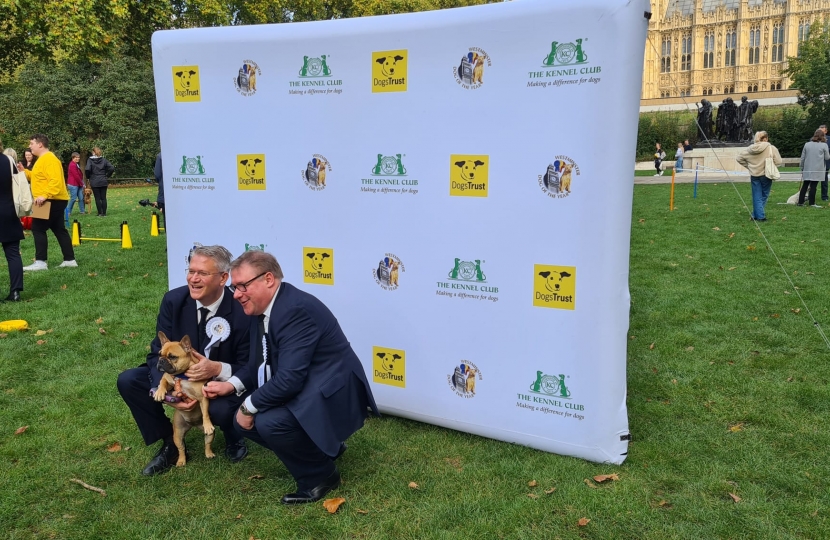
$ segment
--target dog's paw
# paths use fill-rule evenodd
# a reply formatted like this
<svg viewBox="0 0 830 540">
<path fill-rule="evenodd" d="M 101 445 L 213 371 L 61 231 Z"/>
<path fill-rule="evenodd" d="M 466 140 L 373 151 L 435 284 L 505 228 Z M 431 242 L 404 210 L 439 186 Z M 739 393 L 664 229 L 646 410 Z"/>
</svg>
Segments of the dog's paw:
<svg viewBox="0 0 830 540">
<path fill-rule="evenodd" d="M 210 435 L 214 433 L 215 429 L 214 425 L 211 423 L 204 423 L 203 426 L 204 433 L 207 435 Z"/>
<path fill-rule="evenodd" d="M 184 458 L 179 458 L 176 463 L 176 467 L 182 467 L 186 465 L 186 459 Z"/>
<path fill-rule="evenodd" d="M 212 459 L 216 457 L 216 455 L 211 449 L 207 448 L 206 447 L 205 453 L 205 457 L 208 459 Z"/>
<path fill-rule="evenodd" d="M 164 400 L 166 393 L 162 388 L 158 388 L 160 389 L 157 389 L 153 396 L 154 400 L 158 402 L 160 402 L 164 401 Z"/>
</svg>

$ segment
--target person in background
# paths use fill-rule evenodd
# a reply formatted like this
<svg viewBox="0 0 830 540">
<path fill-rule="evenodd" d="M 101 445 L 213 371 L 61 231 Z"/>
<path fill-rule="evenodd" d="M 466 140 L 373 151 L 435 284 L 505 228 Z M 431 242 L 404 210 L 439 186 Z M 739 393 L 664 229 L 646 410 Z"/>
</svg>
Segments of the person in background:
<svg viewBox="0 0 830 540">
<path fill-rule="evenodd" d="M 28 148 L 23 151 L 24 156 L 24 160 L 21 162 L 24 168 L 30 171 L 32 170 L 37 159 L 37 158 L 32 152 L 29 148 Z"/>
<path fill-rule="evenodd" d="M 678 173 L 682 171 L 683 165 L 684 146 L 683 143 L 678 143 L 676 152 L 675 157 L 675 172 Z"/>
<path fill-rule="evenodd" d="M 765 212 L 765 207 L 773 181 L 765 176 L 765 161 L 767 157 L 772 157 L 775 165 L 779 166 L 783 163 L 780 154 L 777 148 L 769 143 L 767 131 L 760 131 L 755 134 L 754 143 L 737 156 L 736 161 L 748 169 L 750 176 L 753 205 L 752 220 L 761 221 L 766 221 Z"/>
<path fill-rule="evenodd" d="M 805 194 L 811 207 L 821 208 L 821 206 L 815 204 L 815 194 L 818 183 L 823 181 L 826 171 L 826 167 L 825 163 L 830 159 L 830 152 L 823 129 L 817 129 L 811 139 L 804 145 L 800 161 L 800 166 L 802 173 L 802 184 L 797 205 L 804 206 Z"/>
<path fill-rule="evenodd" d="M 693 150 L 693 148 L 688 139 L 686 140 L 684 140 L 683 146 L 684 152 L 687 152 Z"/>
<path fill-rule="evenodd" d="M 663 176 L 662 163 L 666 156 L 665 152 L 662 148 L 661 143 L 657 142 L 656 145 L 656 151 L 654 154 L 654 162 L 655 168 L 657 172 L 654 176 Z"/>
<path fill-rule="evenodd" d="M 102 150 L 98 147 L 94 147 L 92 155 L 87 162 L 85 171 L 94 195 L 96 203 L 96 207 L 99 217 L 105 217 L 107 212 L 107 201 L 106 197 L 108 184 L 108 180 L 112 175 L 114 171 L 114 166 L 107 159 L 102 156 Z"/>
<path fill-rule="evenodd" d="M 84 185 L 83 172 L 80 167 L 80 154 L 73 151 L 71 160 L 68 167 L 68 173 L 67 186 L 70 196 L 70 200 L 68 204 L 67 216 L 71 214 L 76 200 L 78 201 L 80 214 L 85 214 L 84 196 L 83 195 Z"/>
<path fill-rule="evenodd" d="M 46 231 L 51 230 L 59 243 L 64 259 L 60 267 L 77 267 L 71 239 L 64 222 L 64 214 L 69 197 L 64 179 L 63 166 L 57 157 L 49 149 L 49 138 L 43 134 L 35 134 L 30 139 L 30 150 L 38 158 L 33 169 L 29 172 L 22 164 L 18 164 L 18 170 L 25 173 L 30 183 L 35 206 L 42 206 L 49 201 L 49 214 L 47 218 L 33 218 L 31 227 L 35 245 L 35 262 L 31 265 L 24 267 L 24 271 L 48 270 L 47 259 L 48 241 Z"/>
<path fill-rule="evenodd" d="M 0 240 L 8 266 L 10 282 L 10 291 L 3 301 L 17 302 L 21 300 L 20 293 L 23 289 L 23 267 L 20 252 L 20 242 L 24 237 L 23 229 L 15 208 L 12 187 L 12 171 L 17 158 L 16 152 L 10 148 L 0 154 Z"/>
<path fill-rule="evenodd" d="M 828 201 L 828 174 L 830 174 L 830 159 L 825 164 L 825 172 L 824 179 L 821 184 L 821 196 L 823 201 Z M 830 138 L 827 137 L 828 130 L 826 125 L 822 125 L 818 128 L 823 131 L 829 150 L 830 148 Z"/>
<path fill-rule="evenodd" d="M 158 192 L 156 205 L 161 210 L 164 222 L 165 233 L 168 233 L 167 226 L 163 182 L 163 173 L 161 152 L 159 152 L 156 157 L 154 168 L 154 176 L 158 183 Z"/>
</svg>

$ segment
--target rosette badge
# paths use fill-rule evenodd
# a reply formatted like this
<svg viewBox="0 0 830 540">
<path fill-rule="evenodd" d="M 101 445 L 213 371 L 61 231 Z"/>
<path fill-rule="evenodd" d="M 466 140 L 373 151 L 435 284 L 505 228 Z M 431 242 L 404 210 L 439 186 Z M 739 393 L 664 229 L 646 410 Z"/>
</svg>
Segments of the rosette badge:
<svg viewBox="0 0 830 540">
<path fill-rule="evenodd" d="M 230 325 L 226 319 L 217 316 L 212 318 L 207 322 L 206 329 L 206 334 L 210 340 L 205 349 L 204 355 L 208 358 L 212 348 L 216 344 L 224 341 L 229 337 L 231 330 Z"/>
</svg>

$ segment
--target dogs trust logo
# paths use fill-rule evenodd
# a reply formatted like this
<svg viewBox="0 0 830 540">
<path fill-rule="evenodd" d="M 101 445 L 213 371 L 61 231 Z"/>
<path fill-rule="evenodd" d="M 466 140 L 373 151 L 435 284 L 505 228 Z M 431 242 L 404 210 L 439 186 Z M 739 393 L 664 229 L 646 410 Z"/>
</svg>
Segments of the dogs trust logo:
<svg viewBox="0 0 830 540">
<path fill-rule="evenodd" d="M 239 69 L 238 74 L 234 79 L 234 84 L 238 92 L 244 96 L 250 96 L 256 93 L 257 87 L 256 88 L 257 79 L 261 74 L 261 70 L 255 62 L 251 60 L 244 60 L 242 65 Z"/>
<path fill-rule="evenodd" d="M 305 170 L 301 171 L 302 179 L 309 188 L 315 191 L 320 191 L 326 188 L 326 184 L 327 172 L 331 171 L 331 164 L 325 157 L 319 154 L 313 154 L 312 159 L 308 162 Z"/>
<path fill-rule="evenodd" d="M 377 383 L 403 388 L 407 387 L 405 378 L 406 370 L 406 364 L 405 351 L 383 347 L 373 346 L 372 352 L 373 366 L 373 381 Z"/>
<path fill-rule="evenodd" d="M 374 280 L 385 290 L 393 291 L 397 289 L 399 284 L 399 274 L 405 272 L 405 267 L 399 258 L 388 252 L 380 261 L 375 269 L 372 271 Z"/>
<path fill-rule="evenodd" d="M 265 154 L 238 154 L 237 158 L 238 190 L 266 190 L 265 161 Z"/>
<path fill-rule="evenodd" d="M 489 56 L 486 52 L 479 48 L 472 47 L 462 58 L 459 65 L 453 67 L 453 72 L 456 82 L 461 85 L 463 89 L 478 89 L 483 85 L 484 69 L 485 65 L 491 67 L 491 60 Z"/>
<path fill-rule="evenodd" d="M 372 93 L 385 92 L 403 92 L 407 91 L 407 72 L 408 50 L 393 50 L 391 51 L 381 51 L 372 53 Z"/>
<path fill-rule="evenodd" d="M 329 248 L 325 248 L 303 247 L 303 259 L 304 281 L 306 283 L 326 285 L 334 285 L 334 277 L 333 272 L 334 264 L 333 249 Z"/>
<path fill-rule="evenodd" d="M 172 69 L 174 92 L 174 98 L 176 102 L 200 102 L 200 91 L 199 66 L 173 66 Z"/>
<path fill-rule="evenodd" d="M 579 166 L 569 157 L 560 155 L 556 157 L 555 161 L 549 164 L 544 174 L 538 176 L 538 183 L 543 192 L 552 198 L 564 198 L 571 194 L 572 180 L 574 176 L 580 176 L 580 171 Z"/>
<path fill-rule="evenodd" d="M 488 197 L 489 155 L 450 155 L 450 196 L 483 197 Z"/>
<path fill-rule="evenodd" d="M 533 306 L 570 310 L 575 310 L 575 299 L 576 267 L 564 266 L 540 265 L 536 264 L 534 268 Z"/>
<path fill-rule="evenodd" d="M 482 381 L 482 374 L 480 369 L 475 364 L 465 359 L 461 364 L 455 366 L 453 371 L 447 378 L 449 387 L 457 396 L 468 399 L 476 396 L 476 383 Z"/>
</svg>

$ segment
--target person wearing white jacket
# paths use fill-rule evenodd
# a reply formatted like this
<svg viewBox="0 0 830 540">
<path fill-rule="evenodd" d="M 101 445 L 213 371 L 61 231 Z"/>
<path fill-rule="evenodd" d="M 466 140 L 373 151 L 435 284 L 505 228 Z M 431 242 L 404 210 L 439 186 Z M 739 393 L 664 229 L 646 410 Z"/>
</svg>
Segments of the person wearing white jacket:
<svg viewBox="0 0 830 540">
<path fill-rule="evenodd" d="M 799 195 L 798 206 L 803 206 L 805 201 L 805 195 L 807 195 L 808 201 L 811 206 L 820 208 L 820 206 L 815 204 L 815 194 L 818 183 L 824 180 L 825 172 L 825 164 L 826 160 L 830 160 L 830 152 L 827 145 L 825 135 L 823 129 L 817 129 L 809 142 L 807 142 L 803 148 L 800 163 L 800 167 L 802 171 L 802 186 Z"/>
<path fill-rule="evenodd" d="M 747 168 L 750 175 L 753 205 L 752 220 L 766 221 L 765 207 L 773 181 L 765 176 L 765 161 L 767 157 L 772 157 L 776 168 L 783 163 L 778 149 L 769 143 L 767 131 L 759 131 L 755 135 L 753 144 L 746 148 L 736 159 L 739 164 Z"/>
</svg>

